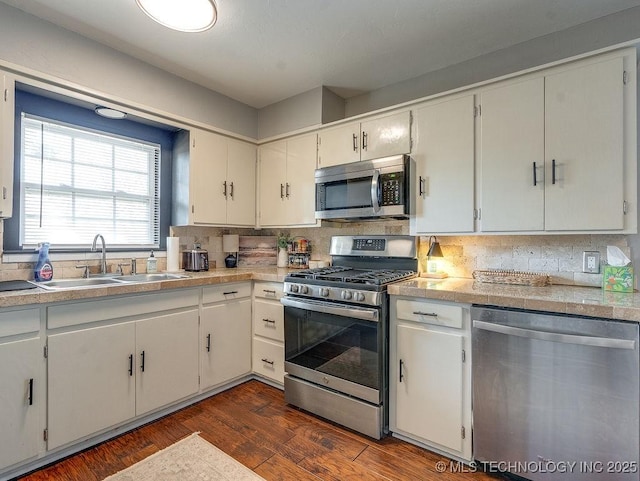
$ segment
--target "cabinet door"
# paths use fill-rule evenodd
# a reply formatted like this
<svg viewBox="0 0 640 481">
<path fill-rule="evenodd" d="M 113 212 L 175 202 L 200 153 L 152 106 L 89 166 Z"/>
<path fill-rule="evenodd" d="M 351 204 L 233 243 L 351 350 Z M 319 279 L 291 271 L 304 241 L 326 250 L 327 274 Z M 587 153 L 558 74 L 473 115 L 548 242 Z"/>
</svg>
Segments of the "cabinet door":
<svg viewBox="0 0 640 481">
<path fill-rule="evenodd" d="M 406 111 L 362 122 L 361 127 L 361 145 L 362 149 L 361 154 L 361 160 L 367 160 L 399 154 L 406 154 L 411 152 L 411 113 Z"/>
<path fill-rule="evenodd" d="M 318 167 L 321 168 L 336 165 L 357 162 L 360 160 L 360 122 L 351 123 L 320 131 L 318 135 Z"/>
<path fill-rule="evenodd" d="M 415 228 L 417 233 L 450 233 L 473 232 L 474 228 L 473 210 L 474 204 L 474 95 L 427 104 L 414 112 L 415 119 L 416 141 L 413 156 L 416 162 L 417 176 L 417 193 Z"/>
<path fill-rule="evenodd" d="M 48 339 L 48 448 L 53 449 L 127 420 L 135 416 L 135 359 L 131 358 L 135 352 L 135 323 L 124 323 L 115 325 L 50 335 Z M 130 372 L 130 360 L 134 361 L 134 370 Z"/>
<path fill-rule="evenodd" d="M 0 469 L 35 456 L 44 448 L 42 440 L 45 417 L 45 362 L 39 338 L 0 344 Z"/>
<path fill-rule="evenodd" d="M 278 225 L 285 225 L 287 217 L 286 210 L 289 204 L 285 202 L 285 191 L 287 159 L 286 150 L 286 141 L 276 141 L 259 147 L 260 168 L 259 187 L 259 222 L 261 226 Z"/>
<path fill-rule="evenodd" d="M 228 139 L 227 186 L 228 190 L 227 203 L 227 225 L 255 226 L 256 220 L 255 215 L 256 147 L 247 143 Z"/>
<path fill-rule="evenodd" d="M 249 373 L 251 369 L 251 298 L 204 307 L 202 312 L 200 350 L 201 354 L 201 388 L 205 389 Z"/>
<path fill-rule="evenodd" d="M 461 431 L 463 424 L 463 364 L 462 360 L 463 340 L 462 335 L 439 332 L 419 327 L 397 325 L 397 358 L 400 365 L 390 367 L 402 372 L 402 377 L 396 384 L 396 428 L 414 434 L 428 441 L 456 451 L 462 452 L 463 442 Z"/>
<path fill-rule="evenodd" d="M 0 72 L 0 86 L 3 90 L 0 94 L 0 217 L 5 218 L 12 217 L 13 193 L 14 149 L 15 82 L 13 77 L 7 74 Z"/>
<path fill-rule="evenodd" d="M 192 130 L 190 137 L 191 146 L 190 151 L 190 159 L 193 219 L 194 223 L 201 224 L 223 224 L 227 223 L 225 189 L 224 184 L 227 180 L 227 139 L 219 135 L 199 130 Z"/>
<path fill-rule="evenodd" d="M 485 232 L 508 231 L 539 231 L 544 229 L 544 78 L 535 78 L 524 81 L 505 84 L 482 93 L 480 98 L 481 110 L 480 172 L 481 220 L 481 230 Z"/>
<path fill-rule="evenodd" d="M 623 207 L 624 194 L 623 161 L 623 58 L 617 58 L 549 75 L 545 79 L 545 166 L 545 230 L 615 230 L 624 228 Z"/>
<path fill-rule="evenodd" d="M 315 224 L 315 174 L 317 154 L 317 136 L 315 133 L 294 138 L 287 141 L 287 182 L 285 191 L 287 224 L 292 225 Z"/>
<path fill-rule="evenodd" d="M 136 340 L 136 415 L 140 415 L 198 392 L 198 311 L 194 309 L 155 317 L 136 322 L 135 330 Z"/>
</svg>

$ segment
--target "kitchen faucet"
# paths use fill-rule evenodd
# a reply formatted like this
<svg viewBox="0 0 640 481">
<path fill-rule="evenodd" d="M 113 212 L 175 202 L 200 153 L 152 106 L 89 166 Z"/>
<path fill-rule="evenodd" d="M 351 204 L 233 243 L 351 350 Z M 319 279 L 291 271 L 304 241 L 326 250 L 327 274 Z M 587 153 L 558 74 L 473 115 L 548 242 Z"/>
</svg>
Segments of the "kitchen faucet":
<svg viewBox="0 0 640 481">
<path fill-rule="evenodd" d="M 96 234 L 93 240 L 91 251 L 93 252 L 97 251 L 97 241 L 99 237 L 102 244 L 102 251 L 101 266 L 100 270 L 101 274 L 107 274 L 106 253 L 106 247 L 104 237 L 100 234 Z"/>
</svg>

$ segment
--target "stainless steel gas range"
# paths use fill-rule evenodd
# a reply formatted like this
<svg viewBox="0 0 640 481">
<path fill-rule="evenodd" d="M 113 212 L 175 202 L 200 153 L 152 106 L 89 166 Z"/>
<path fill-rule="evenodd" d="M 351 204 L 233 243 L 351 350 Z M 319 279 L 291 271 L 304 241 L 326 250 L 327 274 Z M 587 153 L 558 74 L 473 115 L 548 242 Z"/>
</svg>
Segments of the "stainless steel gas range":
<svg viewBox="0 0 640 481">
<path fill-rule="evenodd" d="M 332 266 L 328 268 L 308 269 L 292 273 L 285 277 L 283 304 L 285 316 L 285 400 L 289 403 L 379 440 L 388 430 L 388 284 L 417 276 L 417 250 L 415 238 L 410 236 L 333 236 L 331 242 Z"/>
</svg>

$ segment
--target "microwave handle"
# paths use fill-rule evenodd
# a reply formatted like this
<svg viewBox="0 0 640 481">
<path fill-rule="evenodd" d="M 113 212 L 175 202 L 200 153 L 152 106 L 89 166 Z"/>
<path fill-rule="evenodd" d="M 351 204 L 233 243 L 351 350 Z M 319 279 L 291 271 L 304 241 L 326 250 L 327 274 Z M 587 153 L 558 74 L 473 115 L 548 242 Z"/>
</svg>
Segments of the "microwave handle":
<svg viewBox="0 0 640 481">
<path fill-rule="evenodd" d="M 371 185 L 371 193 L 372 205 L 374 213 L 380 212 L 379 186 L 380 176 L 380 170 L 375 169 L 373 173 Z"/>
</svg>

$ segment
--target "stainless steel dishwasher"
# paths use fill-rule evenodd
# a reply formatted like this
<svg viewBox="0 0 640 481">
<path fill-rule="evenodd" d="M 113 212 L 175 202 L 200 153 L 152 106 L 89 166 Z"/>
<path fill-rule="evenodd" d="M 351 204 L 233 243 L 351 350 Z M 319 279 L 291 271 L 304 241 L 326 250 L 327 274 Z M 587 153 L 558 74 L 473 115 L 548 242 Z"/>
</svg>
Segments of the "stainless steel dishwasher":
<svg viewBox="0 0 640 481">
<path fill-rule="evenodd" d="M 634 323 L 499 308 L 473 307 L 471 311 L 472 320 L 473 388 L 473 447 L 475 460 L 484 463 L 485 469 L 491 471 L 507 471 L 532 480 L 638 480 L 640 424 L 638 324 Z"/>
</svg>

